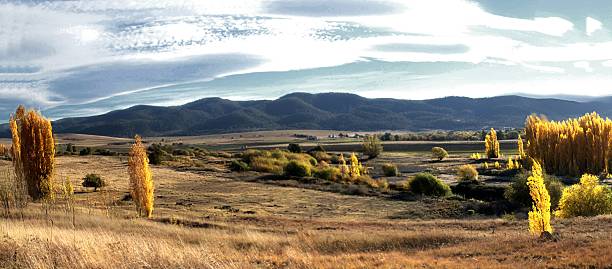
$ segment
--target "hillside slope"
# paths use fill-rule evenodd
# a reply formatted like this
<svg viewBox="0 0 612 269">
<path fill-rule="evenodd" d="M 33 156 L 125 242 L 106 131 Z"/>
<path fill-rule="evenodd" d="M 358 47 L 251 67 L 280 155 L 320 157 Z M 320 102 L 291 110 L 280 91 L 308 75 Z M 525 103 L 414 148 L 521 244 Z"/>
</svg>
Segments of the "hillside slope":
<svg viewBox="0 0 612 269">
<path fill-rule="evenodd" d="M 596 111 L 604 115 L 611 115 L 612 101 L 604 98 L 589 102 L 578 102 L 555 99 L 539 99 L 515 96 L 505 96 L 486 98 L 450 97 L 426 100 L 370 99 L 348 93 L 325 93 L 319 94 L 293 93 L 275 100 L 235 101 L 218 98 L 206 98 L 183 105 L 170 107 L 136 106 L 122 110 L 114 111 L 98 116 L 62 119 L 54 122 L 54 131 L 58 133 L 77 133 L 124 137 L 140 134 L 146 136 L 196 135 L 244 131 L 283 129 L 328 129 L 361 131 L 384 130 L 418 130 L 435 129 L 448 130 L 477 129 L 489 127 L 522 127 L 527 116 L 533 113 L 546 115 L 550 119 L 562 119 Z"/>
</svg>

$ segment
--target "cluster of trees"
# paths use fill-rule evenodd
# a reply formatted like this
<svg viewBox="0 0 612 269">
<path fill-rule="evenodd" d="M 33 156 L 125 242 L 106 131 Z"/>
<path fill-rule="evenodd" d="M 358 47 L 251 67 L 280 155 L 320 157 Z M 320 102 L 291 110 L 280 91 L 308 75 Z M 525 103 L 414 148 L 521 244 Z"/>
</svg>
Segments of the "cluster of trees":
<svg viewBox="0 0 612 269">
<path fill-rule="evenodd" d="M 27 109 L 23 106 L 19 106 L 14 114 L 10 115 L 9 124 L 12 136 L 12 145 L 10 152 L 15 175 L 12 179 L 11 188 L 14 206 L 25 206 L 29 197 L 34 200 L 51 201 L 55 199 L 55 194 L 61 192 L 66 196 L 74 192 L 73 188 L 69 180 L 61 184 L 56 184 L 53 179 L 53 175 L 55 160 L 55 142 L 51 122 L 35 110 Z M 153 184 L 152 175 L 148 165 L 147 153 L 138 136 L 130 152 L 130 157 L 128 162 L 132 196 L 137 206 L 138 210 L 146 212 L 146 216 L 150 217 L 153 210 Z M 106 185 L 100 176 L 95 174 L 89 174 L 84 179 L 83 186 L 97 188 Z M 75 148 L 70 145 L 70 151 L 74 152 Z"/>
<path fill-rule="evenodd" d="M 560 175 L 569 175 L 576 176 L 587 173 L 594 174 L 608 173 L 612 139 L 612 121 L 608 119 L 603 119 L 596 113 L 591 113 L 576 119 L 571 119 L 559 122 L 552 121 L 533 115 L 527 118 L 525 130 L 527 142 L 527 156 L 539 161 L 548 172 Z"/>
<path fill-rule="evenodd" d="M 487 133 L 484 129 L 481 131 L 435 131 L 413 132 L 409 132 L 398 134 L 394 134 L 389 132 L 379 135 L 380 140 L 385 141 L 480 141 L 484 140 Z M 507 130 L 499 130 L 497 133 L 498 139 L 503 140 L 517 139 L 520 135 L 520 131 L 515 129 L 509 129 Z"/>
</svg>

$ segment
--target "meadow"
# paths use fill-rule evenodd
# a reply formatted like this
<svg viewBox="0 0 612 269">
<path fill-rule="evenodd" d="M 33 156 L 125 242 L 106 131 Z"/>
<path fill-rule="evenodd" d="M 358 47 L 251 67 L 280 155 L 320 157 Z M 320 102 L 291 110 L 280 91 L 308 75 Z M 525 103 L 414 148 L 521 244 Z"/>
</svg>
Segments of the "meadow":
<svg viewBox="0 0 612 269">
<path fill-rule="evenodd" d="M 119 153 L 113 156 L 71 154 L 55 157 L 55 181 L 70 180 L 75 189 L 71 200 L 59 196 L 52 202 L 32 202 L 25 208 L 4 211 L 0 223 L 0 267 L 7 268 L 464 268 L 610 268 L 612 260 L 612 215 L 583 218 L 553 219 L 555 240 L 545 240 L 529 234 L 526 210 L 510 210 L 505 207 L 500 192 L 512 182 L 513 176 L 493 173 L 480 176 L 483 190 L 477 189 L 474 193 L 484 193 L 489 199 L 476 199 L 458 189 L 457 168 L 466 163 L 481 166 L 482 162 L 470 158 L 469 150 L 449 151 L 449 156 L 440 162 L 432 160 L 431 152 L 414 149 L 390 150 L 371 160 L 362 159 L 364 166 L 371 167 L 370 177 L 389 181 L 388 189 L 373 188 L 367 184 L 332 182 L 310 178 L 306 179 L 253 171 L 231 171 L 229 164 L 237 157 L 246 142 L 285 149 L 287 142 L 307 142 L 292 137 L 290 133 L 265 132 L 236 136 L 144 139 L 150 144 L 164 142 L 180 149 L 200 153 L 191 155 L 180 151 L 171 159 L 151 167 L 155 185 L 155 210 L 151 218 L 138 218 L 131 200 L 126 156 L 122 155 L 131 144 L 131 140 L 88 136 L 58 136 L 58 144 L 70 143 L 78 148 L 108 149 Z M 401 187 L 407 179 L 423 171 L 430 172 L 452 187 L 454 195 L 446 197 L 430 197 L 406 193 Z M 84 177 L 91 173 L 100 174 L 107 185 L 96 191 L 81 186 Z M 385 177 L 380 167 L 387 163 L 396 163 L 399 174 Z M 0 171 L 11 171 L 11 161 L 0 161 Z M 508 150 L 503 154 L 512 155 L 516 150 Z M 224 147 L 228 151 L 218 152 L 218 147 Z"/>
</svg>

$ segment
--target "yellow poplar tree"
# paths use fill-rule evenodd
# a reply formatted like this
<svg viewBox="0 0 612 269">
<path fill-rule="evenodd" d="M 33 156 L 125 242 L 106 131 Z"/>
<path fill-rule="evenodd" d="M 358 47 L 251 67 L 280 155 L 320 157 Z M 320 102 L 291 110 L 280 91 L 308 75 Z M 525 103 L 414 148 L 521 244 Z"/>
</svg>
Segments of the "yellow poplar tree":
<svg viewBox="0 0 612 269">
<path fill-rule="evenodd" d="M 145 212 L 147 217 L 151 217 L 152 215 L 154 204 L 154 186 L 151 171 L 149 167 L 149 161 L 146 150 L 142 143 L 141 137 L 137 135 L 129 153 L 128 164 L 128 168 L 132 198 L 136 205 L 139 215 L 142 216 Z"/>
<path fill-rule="evenodd" d="M 522 138 L 519 134 L 517 141 L 518 150 L 519 158 L 520 160 L 524 160 L 526 158 L 526 154 L 524 148 L 524 143 Z"/>
<path fill-rule="evenodd" d="M 350 157 L 351 161 L 350 171 L 351 177 L 359 177 L 360 175 L 360 164 L 358 159 L 354 153 L 352 153 L 351 158 Z"/>
<path fill-rule="evenodd" d="M 485 140 L 485 146 L 486 154 L 488 158 L 498 158 L 500 155 L 500 145 L 498 140 L 497 137 L 496 131 L 492 128 L 491 127 L 490 133 L 486 135 Z"/>
<path fill-rule="evenodd" d="M 350 172 L 350 170 L 348 166 L 344 157 L 344 154 L 340 154 L 339 163 L 340 161 L 340 171 L 343 176 L 349 176 Z"/>
<path fill-rule="evenodd" d="M 540 236 L 544 234 L 545 232 L 551 234 L 553 231 L 550 221 L 551 217 L 551 206 L 550 197 L 545 185 L 543 173 L 541 165 L 537 161 L 533 161 L 532 170 L 532 175 L 528 178 L 527 182 L 533 202 L 532 207 L 532 211 L 530 211 L 528 215 L 529 221 L 529 229 L 532 234 Z"/>
<path fill-rule="evenodd" d="M 54 195 L 52 178 L 54 167 L 55 145 L 52 129 L 51 122 L 42 116 L 39 112 L 32 110 L 26 110 L 24 106 L 19 106 L 14 114 L 10 115 L 9 124 L 12 135 L 12 151 L 13 163 L 17 184 L 17 188 L 16 192 L 22 192 L 22 189 L 27 189 L 27 193 L 35 200 L 42 199 L 52 199 Z"/>
</svg>

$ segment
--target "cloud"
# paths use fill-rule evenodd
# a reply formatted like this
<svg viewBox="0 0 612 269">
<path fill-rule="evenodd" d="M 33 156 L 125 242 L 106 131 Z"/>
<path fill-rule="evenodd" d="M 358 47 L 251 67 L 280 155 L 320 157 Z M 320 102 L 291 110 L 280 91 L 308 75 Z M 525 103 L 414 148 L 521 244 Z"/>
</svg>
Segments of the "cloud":
<svg viewBox="0 0 612 269">
<path fill-rule="evenodd" d="M 0 2 L 0 91 L 5 104 L 29 93 L 36 93 L 30 101 L 33 105 L 53 112 L 54 117 L 95 113 L 137 104 L 177 104 L 212 95 L 236 98 L 272 98 L 292 90 L 317 91 L 346 91 L 377 92 L 410 98 L 435 97 L 457 93 L 457 87 L 476 97 L 479 93 L 467 88 L 484 89 L 488 85 L 488 93 L 499 94 L 514 86 L 526 86 L 516 81 L 536 82 L 541 79 L 549 82 L 536 85 L 569 90 L 580 82 L 606 74 L 590 65 L 597 63 L 609 66 L 612 38 L 602 28 L 610 22 L 605 12 L 612 10 L 606 2 L 595 1 L 597 8 L 567 0 L 519 1 L 418 0 L 412 1 L 386 0 L 353 1 L 347 0 L 183 0 L 179 1 L 165 0 L 92 0 L 52 1 Z"/>
<path fill-rule="evenodd" d="M 415 52 L 430 53 L 447 54 L 464 53 L 469 51 L 469 47 L 465 45 L 461 44 L 445 45 L 423 44 L 416 44 L 396 43 L 391 44 L 385 44 L 377 45 L 374 49 L 382 51 L 393 52 Z"/>
<path fill-rule="evenodd" d="M 275 0 L 266 3 L 264 7 L 266 13 L 285 15 L 321 17 L 365 16 L 374 15 L 383 15 L 397 13 L 401 12 L 402 6 L 393 2 L 366 0 L 357 1 L 345 0 L 310 0 L 306 1 L 298 0 Z"/>
<path fill-rule="evenodd" d="M 589 17 L 587 17 L 586 20 L 586 34 L 590 36 L 597 31 L 602 29 L 603 24 L 599 21 L 593 18 Z"/>
</svg>

